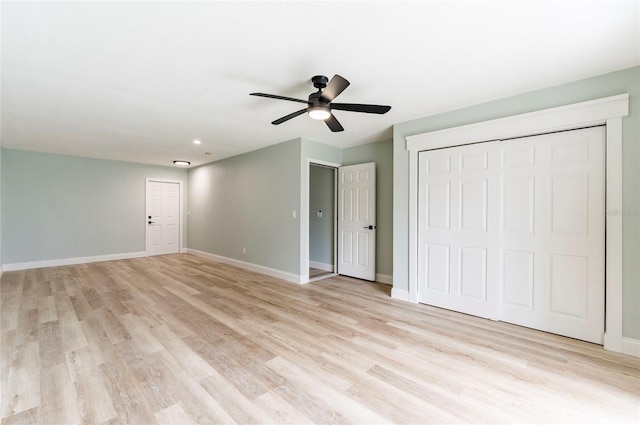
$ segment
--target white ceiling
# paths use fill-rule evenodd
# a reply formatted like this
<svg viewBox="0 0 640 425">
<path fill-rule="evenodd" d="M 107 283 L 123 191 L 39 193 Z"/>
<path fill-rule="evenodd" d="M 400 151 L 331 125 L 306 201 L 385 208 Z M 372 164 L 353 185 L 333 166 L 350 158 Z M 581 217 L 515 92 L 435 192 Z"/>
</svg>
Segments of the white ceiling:
<svg viewBox="0 0 640 425">
<path fill-rule="evenodd" d="M 639 1 L 532 1 L 518 1 L 328 2 L 292 1 L 230 2 L 1 2 L 1 143 L 2 147 L 167 165 L 175 159 L 186 159 L 197 165 L 299 137 L 341 147 L 391 138 L 391 128 L 394 124 L 495 99 L 640 65 Z M 301 108 L 299 103 L 248 96 L 252 92 L 263 92 L 305 99 L 314 89 L 309 80 L 315 74 L 331 76 L 337 73 L 348 79 L 352 85 L 338 97 L 337 102 L 387 104 L 393 107 L 385 116 L 340 111 L 334 112 L 346 131 L 332 134 L 326 126 L 303 115 L 276 127 L 269 122 Z M 200 139 L 203 143 L 196 147 L 191 140 Z"/>
</svg>

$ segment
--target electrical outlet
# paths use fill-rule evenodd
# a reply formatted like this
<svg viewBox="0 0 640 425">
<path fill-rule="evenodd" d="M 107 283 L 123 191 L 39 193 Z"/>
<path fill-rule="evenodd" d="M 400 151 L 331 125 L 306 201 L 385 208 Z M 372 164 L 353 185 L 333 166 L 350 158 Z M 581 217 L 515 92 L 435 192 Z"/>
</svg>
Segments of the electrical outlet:
<svg viewBox="0 0 640 425">
<path fill-rule="evenodd" d="M 245 254 L 246 254 L 246 247 L 242 247 L 242 253 Z"/>
<path fill-rule="evenodd" d="M 293 210 L 292 209 L 291 214 L 292 219 L 296 219 L 297 217 L 297 210 Z"/>
</svg>

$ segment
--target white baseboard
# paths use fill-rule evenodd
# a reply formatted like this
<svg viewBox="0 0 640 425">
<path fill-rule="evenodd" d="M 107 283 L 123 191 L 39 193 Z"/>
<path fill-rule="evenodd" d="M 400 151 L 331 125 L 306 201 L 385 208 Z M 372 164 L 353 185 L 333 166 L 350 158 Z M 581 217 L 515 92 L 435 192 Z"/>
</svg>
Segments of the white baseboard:
<svg viewBox="0 0 640 425">
<path fill-rule="evenodd" d="M 404 301 L 410 301 L 409 292 L 408 290 L 400 289 L 396 288 L 392 288 L 391 294 L 391 298 Z"/>
<path fill-rule="evenodd" d="M 5 271 L 14 271 L 48 267 L 53 267 L 88 263 L 136 258 L 145 257 L 147 252 L 132 252 L 128 253 L 113 254 L 85 257 L 65 258 L 61 259 L 37 261 L 30 262 L 4 264 L 1 268 Z"/>
<path fill-rule="evenodd" d="M 640 357 L 640 340 L 629 338 L 624 338 L 623 336 L 623 353 L 629 355 L 637 357 Z"/>
<path fill-rule="evenodd" d="M 305 283 L 304 276 L 295 275 L 295 274 L 259 265 L 214 254 L 194 249 L 188 248 L 186 253 L 188 253 L 208 259 L 231 265 L 277 278 L 290 282 L 300 284 Z"/>
<path fill-rule="evenodd" d="M 391 285 L 393 285 L 393 277 L 389 275 L 376 273 L 375 277 L 376 281 L 377 282 L 386 284 Z"/>
<path fill-rule="evenodd" d="M 333 272 L 335 267 L 331 264 L 322 263 L 313 261 L 309 261 L 309 267 L 319 269 L 324 271 L 328 271 Z"/>
</svg>

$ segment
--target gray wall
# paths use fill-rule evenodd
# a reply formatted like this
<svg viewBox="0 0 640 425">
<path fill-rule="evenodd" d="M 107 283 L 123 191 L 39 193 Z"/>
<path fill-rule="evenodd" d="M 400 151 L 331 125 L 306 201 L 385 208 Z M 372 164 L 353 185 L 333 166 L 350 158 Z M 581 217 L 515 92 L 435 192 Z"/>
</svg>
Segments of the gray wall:
<svg viewBox="0 0 640 425">
<path fill-rule="evenodd" d="M 189 219 L 188 236 L 190 248 L 295 274 L 300 275 L 299 247 L 300 229 L 300 138 L 204 165 L 190 170 L 189 183 Z M 296 220 L 291 217 L 292 209 L 298 212 Z M 241 250 L 246 247 L 246 254 Z"/>
<path fill-rule="evenodd" d="M 393 140 L 387 140 L 343 149 L 343 165 L 350 165 L 359 163 L 376 162 L 376 230 L 376 273 L 393 276 L 393 154 Z"/>
<path fill-rule="evenodd" d="M 335 170 L 332 168 L 311 165 L 310 169 L 309 192 L 309 260 L 319 263 L 333 265 L 335 260 L 333 256 L 335 235 L 334 220 L 335 186 L 334 178 Z M 317 216 L 318 210 L 322 211 L 322 217 Z"/>
<path fill-rule="evenodd" d="M 599 76 L 519 95 L 437 115 L 399 124 L 394 127 L 393 153 L 394 167 L 393 200 L 394 234 L 393 241 L 394 287 L 403 290 L 408 290 L 408 238 L 409 234 L 408 213 L 409 156 L 406 150 L 406 136 L 495 119 L 528 112 L 625 93 L 630 94 L 630 115 L 623 119 L 623 209 L 628 212 L 623 218 L 623 290 L 624 300 L 623 323 L 623 336 L 640 340 L 640 166 L 640 66 Z"/>
<path fill-rule="evenodd" d="M 6 264 L 138 252 L 145 252 L 145 194 L 147 177 L 181 180 L 187 185 L 187 170 L 133 163 L 92 159 L 7 149 L 2 149 L 1 166 L 2 180 L 2 262 Z"/>
</svg>

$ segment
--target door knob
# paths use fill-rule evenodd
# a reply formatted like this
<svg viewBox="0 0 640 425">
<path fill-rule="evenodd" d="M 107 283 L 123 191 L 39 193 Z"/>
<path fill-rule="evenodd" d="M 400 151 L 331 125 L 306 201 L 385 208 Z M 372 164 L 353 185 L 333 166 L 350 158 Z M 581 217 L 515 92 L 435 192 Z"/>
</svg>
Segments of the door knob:
<svg viewBox="0 0 640 425">
<path fill-rule="evenodd" d="M 375 226 L 371 225 L 367 226 L 364 226 L 363 228 L 371 230 L 375 229 Z"/>
<path fill-rule="evenodd" d="M 150 220 L 149 219 L 148 224 L 155 224 L 155 222 L 154 222 Z"/>
</svg>

